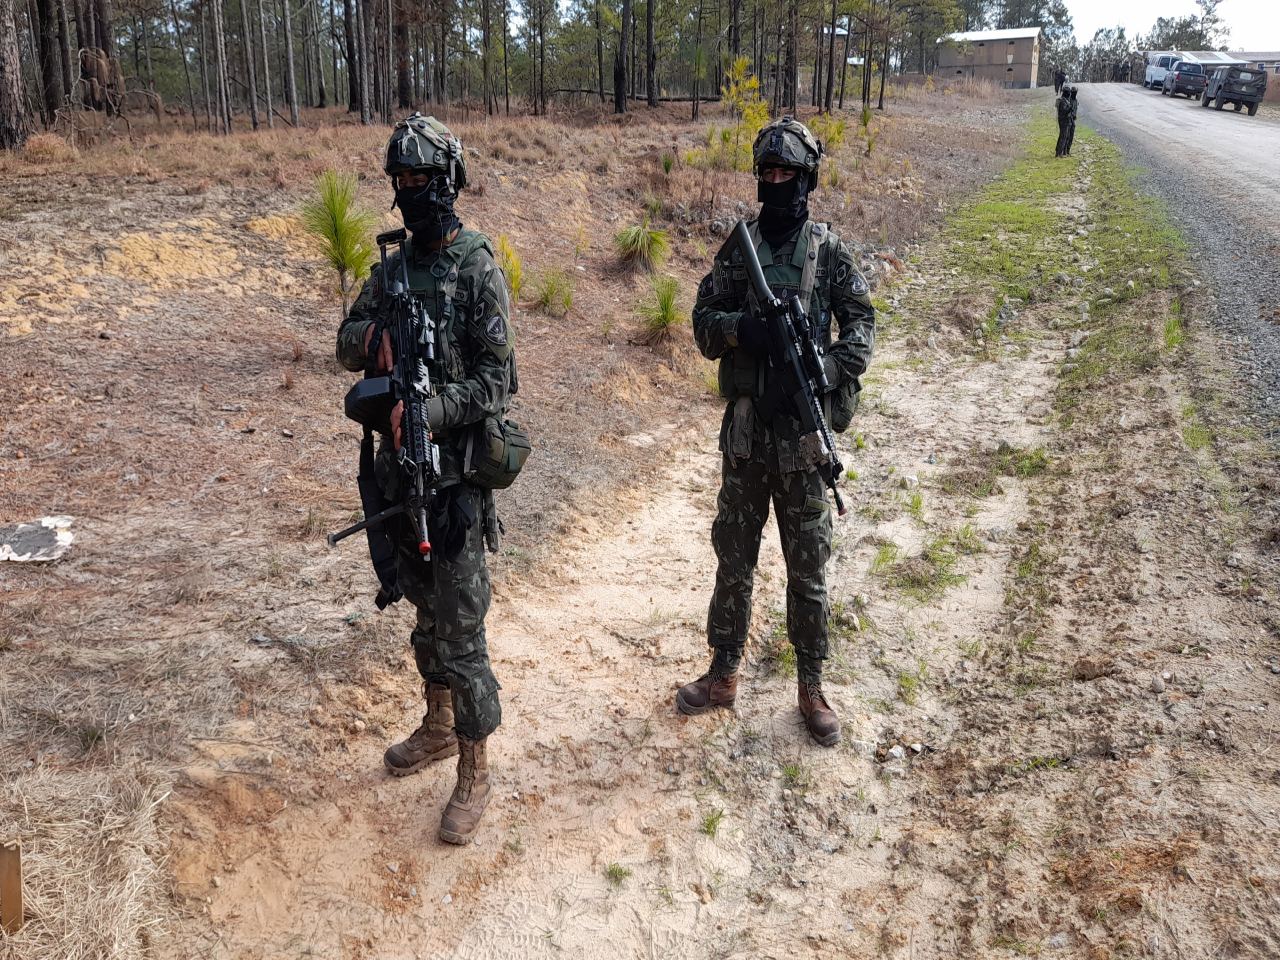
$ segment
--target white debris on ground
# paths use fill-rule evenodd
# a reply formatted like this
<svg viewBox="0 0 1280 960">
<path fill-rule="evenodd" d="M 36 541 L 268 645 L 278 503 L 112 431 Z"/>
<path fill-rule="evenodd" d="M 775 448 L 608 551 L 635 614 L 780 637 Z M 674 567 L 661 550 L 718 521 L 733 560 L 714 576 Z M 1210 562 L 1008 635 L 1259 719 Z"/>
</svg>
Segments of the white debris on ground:
<svg viewBox="0 0 1280 960">
<path fill-rule="evenodd" d="M 71 546 L 75 535 L 69 530 L 74 518 L 67 516 L 46 516 L 34 521 L 0 526 L 0 561 L 29 562 L 46 562 L 60 559 Z"/>
</svg>

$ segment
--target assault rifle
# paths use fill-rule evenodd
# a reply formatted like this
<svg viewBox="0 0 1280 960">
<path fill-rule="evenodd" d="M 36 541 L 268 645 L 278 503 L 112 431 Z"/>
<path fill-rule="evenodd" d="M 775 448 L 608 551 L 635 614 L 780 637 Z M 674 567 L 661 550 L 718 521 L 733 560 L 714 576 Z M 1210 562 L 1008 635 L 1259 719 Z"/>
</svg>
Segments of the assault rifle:
<svg viewBox="0 0 1280 960">
<path fill-rule="evenodd" d="M 385 295 L 390 307 L 375 323 L 370 338 L 365 378 L 350 389 L 344 403 L 346 416 L 366 427 L 361 452 L 359 484 L 365 519 L 326 538 L 330 546 L 362 530 L 368 531 L 371 555 L 383 587 L 377 598 L 379 609 L 400 598 L 394 575 L 394 546 L 384 526 L 387 521 L 404 513 L 412 524 L 421 556 L 429 557 L 431 549 L 427 520 L 431 498 L 440 474 L 439 448 L 432 440 L 426 414 L 426 402 L 434 394 L 428 364 L 436 358 L 436 322 L 410 290 L 404 228 L 378 235 Z M 397 403 L 402 403 L 401 442 L 396 454 L 401 477 L 399 503 L 389 504 L 383 498 L 373 470 L 373 430 L 391 434 L 391 413 Z M 384 331 L 390 333 L 394 362 L 390 374 L 379 374 L 375 368 Z M 398 259 L 398 276 L 392 277 L 387 247 L 394 246 Z"/>
<path fill-rule="evenodd" d="M 845 515 L 846 508 L 836 484 L 845 471 L 837 456 L 834 441 L 824 417 L 818 395 L 830 389 L 812 324 L 797 295 L 791 294 L 785 302 L 775 295 L 768 284 L 745 222 L 739 219 L 731 235 L 744 260 L 760 318 L 765 323 L 769 348 L 769 363 L 778 379 L 782 395 L 787 399 L 801 426 L 802 436 L 816 435 L 822 447 L 822 460 L 818 465 L 819 473 L 831 491 L 839 516 Z"/>
</svg>

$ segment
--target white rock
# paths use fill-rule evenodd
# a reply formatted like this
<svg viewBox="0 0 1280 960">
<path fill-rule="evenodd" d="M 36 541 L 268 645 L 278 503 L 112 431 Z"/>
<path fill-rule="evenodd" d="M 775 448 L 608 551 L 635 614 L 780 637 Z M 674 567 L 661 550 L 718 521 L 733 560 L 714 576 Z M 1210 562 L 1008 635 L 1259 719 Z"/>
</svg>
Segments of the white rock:
<svg viewBox="0 0 1280 960">
<path fill-rule="evenodd" d="M 895 760 L 902 760 L 905 756 L 905 750 L 900 744 L 896 744 L 888 750 L 888 756 Z"/>
</svg>

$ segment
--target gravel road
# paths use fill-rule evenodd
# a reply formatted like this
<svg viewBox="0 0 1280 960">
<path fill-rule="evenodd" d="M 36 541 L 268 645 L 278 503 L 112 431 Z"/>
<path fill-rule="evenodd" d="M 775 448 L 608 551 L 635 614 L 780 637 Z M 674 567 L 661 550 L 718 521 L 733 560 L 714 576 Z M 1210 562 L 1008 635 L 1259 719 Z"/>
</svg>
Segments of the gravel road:
<svg viewBox="0 0 1280 960">
<path fill-rule="evenodd" d="M 1210 283 L 1216 305 L 1216 321 L 1236 353 L 1271 429 L 1280 415 L 1280 161 L 1280 105 L 1264 102 L 1255 118 L 1228 110 L 1203 109 L 1196 100 L 1172 99 L 1131 84 L 1080 84 L 1081 121 L 1115 142 L 1127 158 L 1147 171 L 1146 186 L 1165 202 L 1189 240 L 1203 277 Z"/>
</svg>

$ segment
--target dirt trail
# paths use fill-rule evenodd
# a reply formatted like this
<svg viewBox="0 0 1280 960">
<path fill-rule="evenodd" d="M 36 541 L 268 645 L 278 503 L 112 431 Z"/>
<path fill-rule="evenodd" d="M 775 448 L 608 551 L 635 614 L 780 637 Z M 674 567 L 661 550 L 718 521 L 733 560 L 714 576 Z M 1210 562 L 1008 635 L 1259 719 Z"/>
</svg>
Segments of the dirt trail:
<svg viewBox="0 0 1280 960">
<path fill-rule="evenodd" d="M 1056 336 L 1003 363 L 978 365 L 934 350 L 910 365 L 902 343 L 891 340 L 878 356 L 876 381 L 860 424 L 868 448 L 845 457 L 859 475 L 850 499 L 865 508 L 840 521 L 830 579 L 838 616 L 829 690 L 845 721 L 846 742 L 833 752 L 811 745 L 799 724 L 794 682 L 778 664 L 777 625 L 785 577 L 772 523 L 763 554 L 750 667 L 737 714 L 683 719 L 671 707 L 674 689 L 706 664 L 702 625 L 715 567 L 708 540 L 718 476 L 714 420 L 707 419 L 692 446 L 680 436 L 663 439 L 682 454 L 652 492 L 619 509 L 604 503 L 579 519 L 575 545 L 535 584 L 515 585 L 495 605 L 490 635 L 504 695 L 504 725 L 492 744 L 498 791 L 476 847 L 459 851 L 437 843 L 433 832 L 451 782 L 444 767 L 399 782 L 383 775 L 378 761 L 385 738 L 364 735 L 308 773 L 319 784 L 331 773 L 339 785 L 233 837 L 220 868 L 219 886 L 200 884 L 194 867 L 188 892 L 206 894 L 219 956 L 285 955 L 305 946 L 322 955 L 470 957 L 795 956 L 841 948 L 860 953 L 915 923 L 922 943 L 939 935 L 924 918 L 898 921 L 892 842 L 913 822 L 912 798 L 896 784 L 911 771 L 908 760 L 883 766 L 872 757 L 888 725 L 932 752 L 950 738 L 956 721 L 941 700 L 922 689 L 915 705 L 898 704 L 900 675 L 926 660 L 930 671 L 950 671 L 961 645 L 994 631 L 1001 614 L 1008 533 L 1026 513 L 1021 481 L 1011 481 L 966 521 L 991 543 L 964 564 L 965 583 L 931 604 L 904 601 L 879 590 L 867 572 L 881 542 L 917 554 L 927 536 L 924 524 L 901 514 L 904 476 L 913 487 L 995 436 L 1024 447 L 1041 443 L 1050 371 L 1063 352 Z M 378 690 L 384 705 L 360 715 L 393 731 L 413 722 L 407 676 L 398 691 Z M 941 502 L 921 518 L 947 528 L 962 518 Z M 179 844 L 178 862 L 208 852 L 204 831 L 194 845 Z M 724 815 L 713 837 L 702 826 L 719 811 Z"/>
<path fill-rule="evenodd" d="M 1252 481 L 1184 448 L 1187 389 L 1176 368 L 1140 368 L 1062 414 L 1062 380 L 1098 337 L 1119 336 L 1126 319 L 1100 334 L 1067 277 L 1064 291 L 1027 307 L 987 349 L 974 350 L 945 327 L 892 329 L 879 353 L 855 432 L 842 438 L 855 511 L 839 523 L 831 576 L 834 643 L 827 687 L 847 726 L 837 750 L 814 747 L 800 728 L 779 620 L 784 578 L 774 530 L 767 532 L 745 683 L 737 712 L 685 720 L 671 709 L 672 690 L 706 663 L 701 628 L 714 569 L 707 539 L 718 476 L 712 418 L 691 436 L 653 430 L 677 455 L 661 482 L 629 504 L 584 504 L 558 565 L 508 589 L 493 611 L 492 642 L 507 713 L 493 748 L 498 790 L 476 846 L 456 851 L 433 838 L 450 782 L 447 768 L 395 782 L 378 769 L 385 738 L 413 721 L 409 673 L 384 678 L 358 703 L 349 690 L 330 690 L 312 719 L 333 736 L 304 777 L 316 790 L 274 794 L 270 779 L 202 774 L 209 789 L 178 800 L 192 837 L 175 845 L 181 892 L 207 898 L 207 956 L 530 957 L 1014 956 L 1051 950 L 1063 957 L 1273 955 L 1277 896 L 1274 683 L 1274 558 L 1262 554 L 1224 504 Z M 945 252 L 934 247 L 893 298 L 907 317 L 931 311 L 948 284 Z M 1100 158 L 1086 138 L 1076 192 L 1051 201 L 1074 226 L 1102 229 L 1088 186 Z M 907 572 L 949 548 L 946 577 L 913 590 Z M 1028 458 L 974 493 L 993 461 Z M 1134 309 L 1161 312 L 1156 291 Z"/>
</svg>

